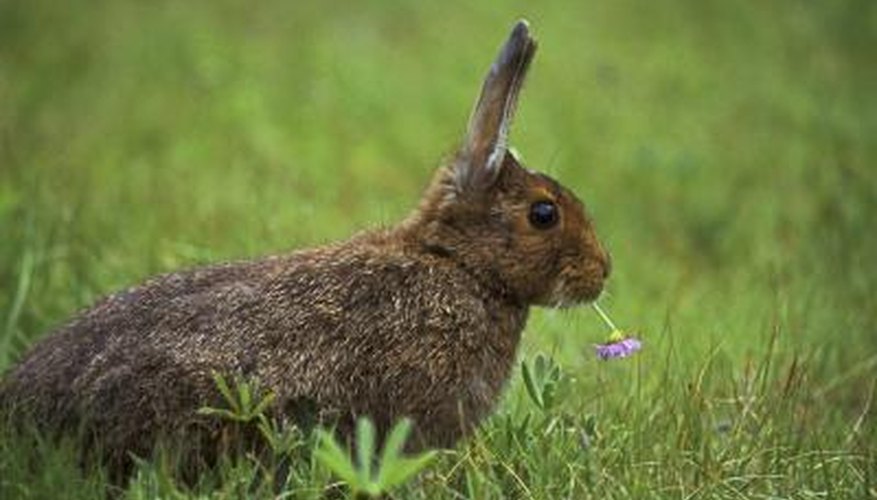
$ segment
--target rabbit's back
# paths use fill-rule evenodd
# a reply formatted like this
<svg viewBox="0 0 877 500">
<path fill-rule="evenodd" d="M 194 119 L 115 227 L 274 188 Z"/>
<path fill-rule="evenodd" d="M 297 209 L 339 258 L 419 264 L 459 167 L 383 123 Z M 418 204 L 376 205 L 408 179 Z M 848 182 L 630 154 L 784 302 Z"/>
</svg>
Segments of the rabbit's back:
<svg viewBox="0 0 877 500">
<path fill-rule="evenodd" d="M 382 429 L 404 415 L 414 418 L 424 445 L 450 445 L 492 408 L 511 367 L 527 310 L 492 295 L 476 279 L 442 257 L 408 249 L 377 233 L 340 245 L 252 262 L 196 269 L 155 278 L 138 287 L 108 297 L 43 342 L 4 381 L 7 402 L 29 408 L 38 418 L 54 425 L 86 421 L 112 448 L 146 452 L 157 434 L 175 431 L 200 422 L 196 410 L 205 404 L 219 404 L 211 373 L 251 377 L 276 395 L 276 410 L 292 417 L 313 409 L 316 417 L 336 421 L 344 428 L 356 414 L 369 414 Z"/>
</svg>

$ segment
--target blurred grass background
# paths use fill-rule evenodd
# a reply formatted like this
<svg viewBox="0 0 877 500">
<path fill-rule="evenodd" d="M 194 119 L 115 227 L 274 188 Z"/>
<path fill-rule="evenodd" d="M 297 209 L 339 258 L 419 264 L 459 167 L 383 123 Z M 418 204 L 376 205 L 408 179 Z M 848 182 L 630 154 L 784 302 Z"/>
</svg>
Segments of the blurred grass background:
<svg viewBox="0 0 877 500">
<path fill-rule="evenodd" d="M 688 0 L 553 2 L 258 2 L 85 1 L 73 3 L 5 0 L 0 9 L 0 370 L 16 360 L 31 343 L 97 297 L 160 272 L 207 262 L 248 258 L 327 242 L 366 228 L 394 223 L 415 205 L 433 170 L 461 137 L 484 72 L 515 18 L 527 17 L 540 43 L 511 139 L 527 163 L 560 179 L 584 198 L 616 263 L 605 301 L 617 322 L 640 331 L 647 345 L 635 364 L 597 365 L 589 348 L 605 334 L 591 311 L 536 311 L 526 334 L 521 356 L 550 351 L 575 381 L 567 406 L 644 425 L 630 432 L 682 433 L 673 415 L 694 383 L 712 403 L 701 409 L 705 419 L 737 418 L 732 401 L 761 368 L 770 387 L 800 379 L 802 404 L 759 420 L 785 422 L 831 449 L 877 449 L 871 404 L 877 378 L 877 63 L 877 4 L 870 0 L 742 2 Z M 522 405 L 520 383 L 514 381 L 504 408 L 510 412 Z M 796 450 L 816 449 L 816 442 L 798 436 Z M 874 472 L 873 454 L 862 470 Z"/>
</svg>

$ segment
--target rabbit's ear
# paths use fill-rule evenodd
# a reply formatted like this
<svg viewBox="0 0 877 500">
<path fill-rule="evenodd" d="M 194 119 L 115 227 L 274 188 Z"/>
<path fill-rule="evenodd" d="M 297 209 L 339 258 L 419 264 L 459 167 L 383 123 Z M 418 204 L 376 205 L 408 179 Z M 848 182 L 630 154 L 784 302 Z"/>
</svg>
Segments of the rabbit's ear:
<svg viewBox="0 0 877 500">
<path fill-rule="evenodd" d="M 484 82 L 480 96 L 470 118 L 466 139 L 456 166 L 456 177 L 458 188 L 465 189 L 490 187 L 498 176 L 507 148 L 508 133 L 516 106 L 519 92 L 522 86 L 527 70 L 536 50 L 536 41 L 530 36 L 528 22 L 521 20 L 515 24 L 510 35 L 490 69 Z"/>
</svg>

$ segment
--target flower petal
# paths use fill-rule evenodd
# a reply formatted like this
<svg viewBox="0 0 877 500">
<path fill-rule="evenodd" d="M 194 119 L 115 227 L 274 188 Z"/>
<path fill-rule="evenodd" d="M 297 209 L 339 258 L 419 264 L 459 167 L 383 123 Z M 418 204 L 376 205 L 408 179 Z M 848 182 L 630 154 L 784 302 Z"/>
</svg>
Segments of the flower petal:
<svg viewBox="0 0 877 500">
<path fill-rule="evenodd" d="M 621 358 L 626 357 L 640 350 L 642 346 L 641 341 L 633 337 L 628 337 L 616 342 L 611 342 L 604 344 L 599 344 L 595 345 L 595 351 L 597 356 L 602 359 L 605 360 L 612 358 Z"/>
</svg>

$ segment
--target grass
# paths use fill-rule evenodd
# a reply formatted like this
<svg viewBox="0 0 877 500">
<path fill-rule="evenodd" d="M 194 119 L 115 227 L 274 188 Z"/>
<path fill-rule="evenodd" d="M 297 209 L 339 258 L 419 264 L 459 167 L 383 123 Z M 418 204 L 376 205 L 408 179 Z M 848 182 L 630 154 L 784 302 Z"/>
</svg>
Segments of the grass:
<svg viewBox="0 0 877 500">
<path fill-rule="evenodd" d="M 400 1 L 312 5 L 301 2 L 81 2 L 11 1 L 0 2 L 0 367 L 8 367 L 40 336 L 101 295 L 164 271 L 206 262 L 246 258 L 318 244 L 400 219 L 415 203 L 432 170 L 460 137 L 483 73 L 514 17 L 528 16 L 541 45 L 520 109 L 512 141 L 528 163 L 551 174 L 584 197 L 616 265 L 604 304 L 623 327 L 639 330 L 646 346 L 632 360 L 598 363 L 590 349 L 606 332 L 592 311 L 534 311 L 519 353 L 524 361 L 546 352 L 560 368 L 552 406 L 536 405 L 516 373 L 500 408 L 476 437 L 447 452 L 393 495 L 406 498 L 874 498 L 877 494 L 877 436 L 873 404 L 877 383 L 877 231 L 877 94 L 873 47 L 877 46 L 877 8 L 873 2 L 733 2 L 684 0 L 540 3 L 443 2 L 434 4 Z M 300 461 L 284 483 L 261 472 L 258 461 L 233 456 L 191 488 L 181 486 L 161 458 L 144 462 L 130 483 L 112 492 L 135 499 L 159 496 L 263 496 L 318 497 L 334 479 L 318 461 Z M 112 488 L 100 472 L 79 473 L 72 446 L 2 433 L 0 440 L 0 498 L 95 497 Z"/>
</svg>

